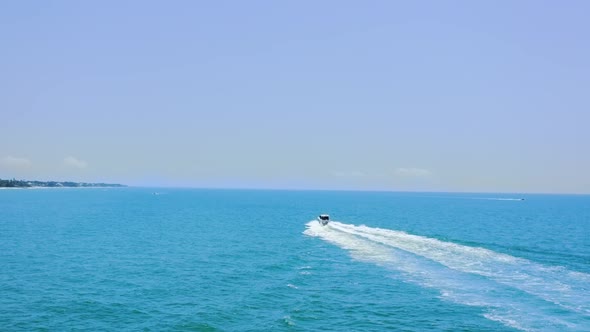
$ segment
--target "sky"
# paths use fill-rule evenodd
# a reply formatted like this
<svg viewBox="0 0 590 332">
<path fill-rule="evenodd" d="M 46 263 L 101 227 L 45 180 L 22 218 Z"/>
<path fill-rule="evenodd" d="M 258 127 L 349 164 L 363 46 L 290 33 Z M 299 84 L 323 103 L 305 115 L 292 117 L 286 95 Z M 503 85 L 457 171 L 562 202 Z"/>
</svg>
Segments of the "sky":
<svg viewBox="0 0 590 332">
<path fill-rule="evenodd" d="M 0 178 L 116 182 L 136 186 L 422 191 L 590 193 L 590 26 L 588 1 L 115 1 L 24 1 L 0 1 Z"/>
</svg>

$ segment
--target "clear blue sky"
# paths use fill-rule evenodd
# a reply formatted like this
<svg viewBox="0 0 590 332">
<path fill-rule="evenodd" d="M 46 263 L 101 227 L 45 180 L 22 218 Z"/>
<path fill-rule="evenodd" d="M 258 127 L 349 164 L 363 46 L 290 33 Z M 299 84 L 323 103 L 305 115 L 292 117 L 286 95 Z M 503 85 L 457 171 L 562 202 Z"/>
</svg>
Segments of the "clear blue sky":
<svg viewBox="0 0 590 332">
<path fill-rule="evenodd" d="M 148 186 L 231 187 L 388 190 L 415 190 L 590 193 L 590 1 L 39 1 L 3 1 L 0 7 L 0 177 L 48 180 L 109 181 Z"/>
</svg>

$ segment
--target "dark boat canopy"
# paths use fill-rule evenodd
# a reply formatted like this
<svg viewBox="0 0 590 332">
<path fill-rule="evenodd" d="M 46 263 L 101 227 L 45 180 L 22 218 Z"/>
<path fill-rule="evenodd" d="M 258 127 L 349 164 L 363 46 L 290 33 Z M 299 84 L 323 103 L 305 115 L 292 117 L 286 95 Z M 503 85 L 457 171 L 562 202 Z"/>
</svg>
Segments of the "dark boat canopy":
<svg viewBox="0 0 590 332">
<path fill-rule="evenodd" d="M 320 216 L 319 214 L 319 219 L 322 220 L 329 221 L 329 215 L 325 214 L 321 214 Z"/>
</svg>

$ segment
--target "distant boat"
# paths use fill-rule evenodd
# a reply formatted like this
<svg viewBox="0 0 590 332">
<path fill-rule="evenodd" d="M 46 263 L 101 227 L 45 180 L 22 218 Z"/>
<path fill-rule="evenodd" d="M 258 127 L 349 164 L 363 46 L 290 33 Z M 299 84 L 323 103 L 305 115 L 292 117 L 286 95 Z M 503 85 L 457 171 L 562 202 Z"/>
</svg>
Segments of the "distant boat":
<svg viewBox="0 0 590 332">
<path fill-rule="evenodd" d="M 319 223 L 323 226 L 327 225 L 329 222 L 329 215 L 325 214 L 320 214 L 317 219 Z"/>
</svg>

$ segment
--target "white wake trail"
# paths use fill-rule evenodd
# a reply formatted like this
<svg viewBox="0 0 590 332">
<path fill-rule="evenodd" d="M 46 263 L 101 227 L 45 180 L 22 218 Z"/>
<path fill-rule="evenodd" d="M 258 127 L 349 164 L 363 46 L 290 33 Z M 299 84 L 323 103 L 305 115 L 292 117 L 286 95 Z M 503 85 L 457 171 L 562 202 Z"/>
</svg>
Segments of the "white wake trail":
<svg viewBox="0 0 590 332">
<path fill-rule="evenodd" d="M 430 259 L 453 269 L 463 272 L 481 275 L 523 291 L 580 313 L 590 314 L 590 305 L 588 300 L 590 296 L 586 282 L 590 281 L 590 275 L 579 273 L 574 273 L 558 267 L 548 267 L 523 259 L 481 248 L 465 246 L 430 238 L 413 235 L 398 231 L 336 223 L 331 226 L 338 230 L 366 238 L 372 241 L 404 250 Z"/>
<path fill-rule="evenodd" d="M 571 321 L 551 316 L 552 308 L 541 308 L 550 304 L 530 304 L 540 300 L 531 299 L 518 301 L 513 298 L 523 297 L 515 292 L 521 291 L 564 308 L 576 316 L 586 316 L 582 320 L 587 322 L 590 311 L 588 300 L 590 296 L 587 286 L 590 281 L 590 275 L 571 271 L 557 267 L 549 267 L 523 259 L 481 248 L 466 246 L 431 238 L 409 234 L 399 231 L 351 225 L 333 221 L 324 227 L 313 221 L 307 224 L 305 234 L 321 238 L 349 251 L 353 258 L 373 263 L 403 272 L 410 281 L 429 287 L 439 289 L 443 297 L 459 303 L 487 308 L 485 317 L 522 330 L 543 330 L 550 326 L 557 328 L 572 330 L 584 330 L 588 325 L 580 326 L 576 317 Z"/>
<path fill-rule="evenodd" d="M 475 198 L 471 198 L 469 199 L 484 200 L 488 200 L 505 201 L 522 201 L 525 199 L 519 198 L 500 198 L 488 197 L 490 198 L 482 197 L 477 197 Z"/>
</svg>

